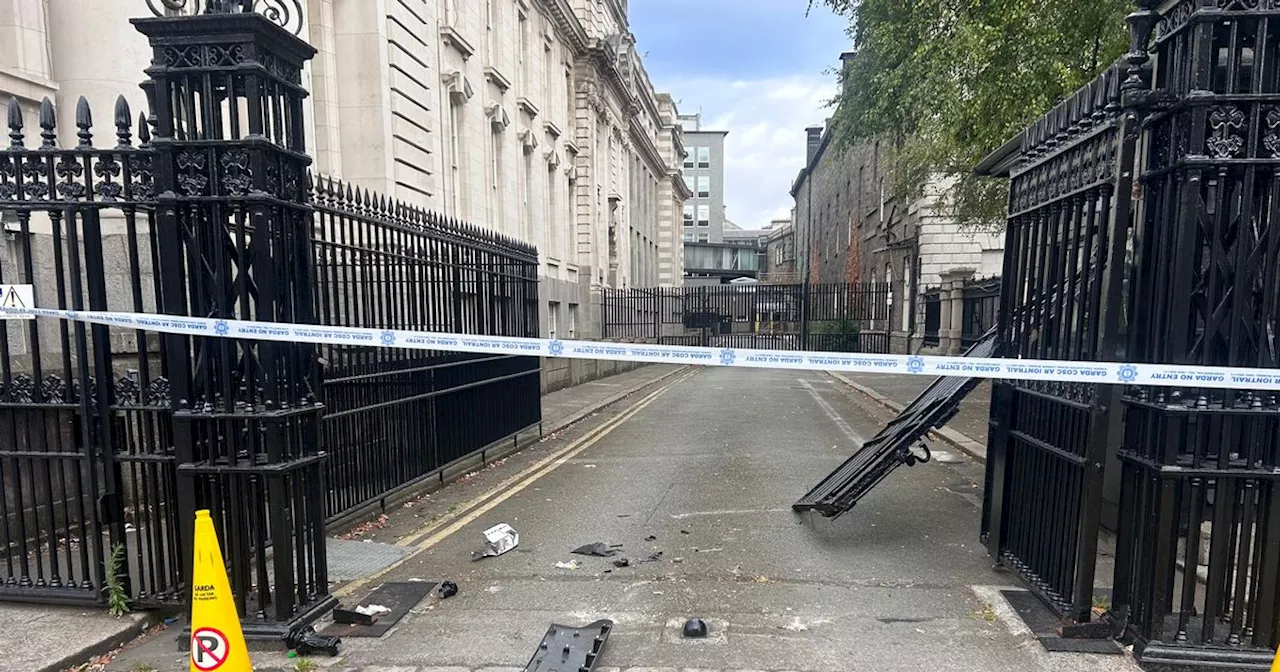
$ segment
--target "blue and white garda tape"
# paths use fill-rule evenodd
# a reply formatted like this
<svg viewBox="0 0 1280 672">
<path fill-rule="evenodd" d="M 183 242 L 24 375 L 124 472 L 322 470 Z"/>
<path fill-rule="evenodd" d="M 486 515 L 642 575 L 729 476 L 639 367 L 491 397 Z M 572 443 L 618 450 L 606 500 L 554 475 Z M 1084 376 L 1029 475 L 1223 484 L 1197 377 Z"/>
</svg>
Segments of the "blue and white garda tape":
<svg viewBox="0 0 1280 672">
<path fill-rule="evenodd" d="M 49 309 L 0 307 L 0 314 L 67 319 L 152 332 L 301 343 L 420 349 L 424 350 L 733 367 L 984 378 L 1256 390 L 1280 390 L 1280 369 L 1268 369 L 1015 359 L 791 351 L 640 344 L 456 334 L 394 329 L 308 325 L 117 312 L 83 312 Z"/>
</svg>

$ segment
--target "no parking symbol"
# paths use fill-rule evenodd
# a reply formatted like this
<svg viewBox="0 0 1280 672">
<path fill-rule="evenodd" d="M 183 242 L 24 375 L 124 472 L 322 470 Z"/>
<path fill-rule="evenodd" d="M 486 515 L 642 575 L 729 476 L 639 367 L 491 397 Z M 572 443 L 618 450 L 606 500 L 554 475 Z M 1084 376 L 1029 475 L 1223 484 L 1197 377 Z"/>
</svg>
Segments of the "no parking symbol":
<svg viewBox="0 0 1280 672">
<path fill-rule="evenodd" d="M 229 652 L 229 646 L 226 636 L 221 632 L 212 628 L 200 628 L 192 632 L 190 653 L 192 663 L 196 669 L 204 671 L 215 670 L 222 666 L 227 659 Z"/>
</svg>

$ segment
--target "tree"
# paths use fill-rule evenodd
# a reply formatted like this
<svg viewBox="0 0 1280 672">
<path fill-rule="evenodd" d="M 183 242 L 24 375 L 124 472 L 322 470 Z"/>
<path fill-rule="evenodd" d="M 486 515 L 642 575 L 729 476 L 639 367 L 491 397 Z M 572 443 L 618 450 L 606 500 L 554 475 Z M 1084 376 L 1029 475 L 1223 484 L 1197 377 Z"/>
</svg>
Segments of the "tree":
<svg viewBox="0 0 1280 672">
<path fill-rule="evenodd" d="M 1115 61 L 1127 48 L 1129 34 L 1123 19 L 1133 8 L 1132 0 L 820 0 L 849 19 L 855 55 L 840 74 L 841 88 L 832 120 L 838 142 L 847 145 L 873 137 L 887 139 L 892 147 L 892 189 L 898 198 L 917 198 L 931 175 L 951 178 L 943 203 L 965 228 L 996 229 L 1002 227 L 1007 200 L 1007 182 L 973 175 L 973 165 Z"/>
</svg>

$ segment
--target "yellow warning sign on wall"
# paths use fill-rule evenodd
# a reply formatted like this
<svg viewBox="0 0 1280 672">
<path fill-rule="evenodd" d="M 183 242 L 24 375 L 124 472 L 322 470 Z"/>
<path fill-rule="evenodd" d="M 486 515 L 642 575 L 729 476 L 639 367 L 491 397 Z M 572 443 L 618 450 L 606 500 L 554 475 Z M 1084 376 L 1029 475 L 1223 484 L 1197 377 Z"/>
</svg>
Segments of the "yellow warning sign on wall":
<svg viewBox="0 0 1280 672">
<path fill-rule="evenodd" d="M 0 285 L 0 308 L 35 308 L 33 285 Z M 35 319 L 35 315 L 25 314 L 0 313 L 0 319 L 15 319 L 28 320 Z"/>
</svg>

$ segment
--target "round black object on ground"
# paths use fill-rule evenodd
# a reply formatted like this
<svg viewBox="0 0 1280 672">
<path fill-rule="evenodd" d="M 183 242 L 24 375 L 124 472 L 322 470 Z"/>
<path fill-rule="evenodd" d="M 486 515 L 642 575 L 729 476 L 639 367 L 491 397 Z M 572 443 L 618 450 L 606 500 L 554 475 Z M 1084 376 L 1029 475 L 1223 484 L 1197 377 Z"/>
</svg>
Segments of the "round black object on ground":
<svg viewBox="0 0 1280 672">
<path fill-rule="evenodd" d="M 446 599 L 458 593 L 458 587 L 456 583 L 451 581 L 443 581 L 439 587 L 439 594 L 442 599 Z"/>
<path fill-rule="evenodd" d="M 688 620 L 684 625 L 683 630 L 683 636 L 686 638 L 706 638 L 708 634 L 708 629 L 707 624 L 701 619 L 696 618 Z"/>
</svg>

